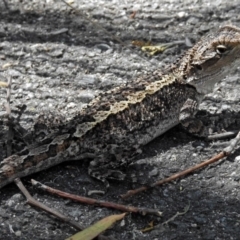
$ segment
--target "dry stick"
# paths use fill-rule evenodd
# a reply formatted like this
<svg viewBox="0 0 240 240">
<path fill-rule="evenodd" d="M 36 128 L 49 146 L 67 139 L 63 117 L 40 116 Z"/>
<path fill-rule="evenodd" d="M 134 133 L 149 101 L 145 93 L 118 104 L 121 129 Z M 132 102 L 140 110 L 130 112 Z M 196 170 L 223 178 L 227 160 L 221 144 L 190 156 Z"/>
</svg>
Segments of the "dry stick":
<svg viewBox="0 0 240 240">
<path fill-rule="evenodd" d="M 24 186 L 19 178 L 18 178 L 14 180 L 14 181 L 19 188 L 25 196 L 27 198 L 27 202 L 31 205 L 35 206 L 42 209 L 43 210 L 50 213 L 59 218 L 63 221 L 68 223 L 72 225 L 74 227 L 80 230 L 82 229 L 80 225 L 77 223 L 69 219 L 60 213 L 50 208 L 39 202 L 32 197 Z M 9 123 L 9 127 L 7 149 L 7 153 L 9 157 L 11 154 L 12 148 L 11 144 L 12 134 L 11 112 L 10 102 L 11 92 L 11 86 L 12 80 L 11 75 L 8 80 L 7 97 L 6 110 L 8 118 Z"/>
<path fill-rule="evenodd" d="M 207 137 L 207 140 L 217 140 L 221 139 L 228 138 L 236 136 L 236 134 L 240 131 L 238 130 L 233 130 L 231 131 L 230 131 L 222 133 L 211 135 Z"/>
<path fill-rule="evenodd" d="M 24 195 L 26 197 L 27 201 L 28 204 L 39 208 L 44 211 L 49 213 L 66 223 L 81 231 L 82 230 L 85 228 L 76 222 L 68 218 L 54 209 L 50 208 L 34 199 L 27 190 L 24 186 L 19 178 L 16 178 L 14 181 L 15 183 Z M 100 240 L 108 240 L 111 239 L 103 235 L 100 235 L 95 239 Z"/>
<path fill-rule="evenodd" d="M 189 168 L 185 170 L 172 175 L 169 177 L 162 180 L 158 181 L 154 183 L 149 186 L 143 186 L 137 189 L 131 190 L 129 190 L 126 194 L 122 194 L 121 196 L 124 200 L 125 199 L 136 194 L 154 187 L 157 186 L 162 185 L 169 182 L 174 180 L 183 176 L 199 169 L 212 163 L 213 163 L 226 156 L 226 154 L 225 152 L 221 152 L 221 153 L 208 160 L 203 162 L 199 164 Z"/>
<path fill-rule="evenodd" d="M 145 191 L 151 188 L 162 185 L 169 182 L 184 176 L 197 170 L 215 162 L 231 154 L 231 153 L 236 146 L 240 141 L 240 132 L 238 132 L 237 136 L 233 139 L 231 141 L 228 147 L 227 147 L 221 152 L 210 159 L 207 160 L 202 162 L 202 163 L 196 165 L 185 170 L 172 175 L 172 176 L 169 177 L 162 180 L 158 181 L 154 183 L 149 186 L 144 186 L 137 189 L 131 190 L 129 190 L 126 194 L 122 194 L 121 197 L 124 199 L 139 193 L 143 191 Z"/>
<path fill-rule="evenodd" d="M 10 105 L 11 91 L 12 78 L 10 75 L 8 78 L 7 90 L 7 94 L 6 99 L 7 101 L 5 105 L 6 110 L 8 119 L 9 127 L 8 131 L 7 144 L 7 155 L 10 156 L 12 152 L 12 144 L 13 132 L 13 128 L 11 118 L 11 109 Z"/>
<path fill-rule="evenodd" d="M 15 183 L 19 188 L 25 196 L 27 198 L 27 202 L 31 205 L 35 206 L 51 214 L 74 227 L 79 230 L 80 230 L 84 229 L 76 222 L 69 219 L 60 213 L 55 210 L 52 209 L 39 202 L 32 197 L 24 186 L 19 178 L 16 178 L 14 181 Z M 7 155 L 10 156 L 12 152 L 12 143 L 13 129 L 11 115 L 11 108 L 10 104 L 11 90 L 11 86 L 12 80 L 11 75 L 8 79 L 7 90 L 7 101 L 5 106 L 7 114 L 9 125 L 8 137 L 7 142 Z"/>
<path fill-rule="evenodd" d="M 51 208 L 50 208 L 34 199 L 27 190 L 24 186 L 19 178 L 16 178 L 14 181 L 15 183 L 22 192 L 26 198 L 27 199 L 27 203 L 31 205 L 39 208 L 47 212 L 60 219 L 64 222 L 68 223 L 69 224 L 75 228 L 79 230 L 81 230 L 84 228 L 81 226 L 76 222 L 68 218 L 62 214 L 55 210 Z"/>
<path fill-rule="evenodd" d="M 8 4 L 7 4 L 6 0 L 3 0 L 4 4 L 6 9 L 9 10 Z"/>
<path fill-rule="evenodd" d="M 111 202 L 104 201 L 91 198 L 84 197 L 68 193 L 52 188 L 32 179 L 31 181 L 34 186 L 40 189 L 59 196 L 79 202 L 84 203 L 90 205 L 94 205 L 103 207 L 112 208 L 125 212 L 129 212 L 136 213 L 144 215 L 149 214 L 153 215 L 160 216 L 163 214 L 157 210 L 145 208 L 140 208 L 118 204 Z"/>
<path fill-rule="evenodd" d="M 239 142 L 240 142 L 240 131 L 239 131 L 236 137 L 230 141 L 230 143 L 228 147 L 226 147 L 223 151 L 227 153 L 227 155 L 231 154 L 231 153 Z"/>
</svg>

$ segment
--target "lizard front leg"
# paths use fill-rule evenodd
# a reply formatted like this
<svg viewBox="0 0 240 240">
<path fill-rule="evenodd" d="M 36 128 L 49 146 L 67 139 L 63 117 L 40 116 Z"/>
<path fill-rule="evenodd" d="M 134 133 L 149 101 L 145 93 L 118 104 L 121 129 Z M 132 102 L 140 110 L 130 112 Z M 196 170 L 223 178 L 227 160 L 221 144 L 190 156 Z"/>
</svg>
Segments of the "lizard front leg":
<svg viewBox="0 0 240 240">
<path fill-rule="evenodd" d="M 107 154 L 102 154 L 90 162 L 88 170 L 88 174 L 94 178 L 95 178 L 103 182 L 106 188 L 109 188 L 109 183 L 107 179 L 111 179 L 124 180 L 125 176 L 121 171 L 117 170 L 114 170 L 121 164 L 116 160 L 115 156 L 114 156 Z"/>
<path fill-rule="evenodd" d="M 98 156 L 93 160 L 90 163 L 88 170 L 89 175 L 103 182 L 107 188 L 109 187 L 109 183 L 108 183 L 107 179 L 112 179 L 121 181 L 125 179 L 126 175 L 118 169 L 129 164 L 135 156 L 142 152 L 139 148 L 130 147 L 128 148 L 119 147 L 111 143 L 108 147 L 107 151 L 96 155 Z"/>
<path fill-rule="evenodd" d="M 188 98 L 181 109 L 180 108 L 179 120 L 184 129 L 186 129 L 186 131 L 196 136 L 201 137 L 206 137 L 209 135 L 209 131 L 207 127 L 205 126 L 201 120 L 196 118 L 195 115 L 198 109 L 198 107 L 199 105 L 197 100 L 189 99 Z"/>
</svg>

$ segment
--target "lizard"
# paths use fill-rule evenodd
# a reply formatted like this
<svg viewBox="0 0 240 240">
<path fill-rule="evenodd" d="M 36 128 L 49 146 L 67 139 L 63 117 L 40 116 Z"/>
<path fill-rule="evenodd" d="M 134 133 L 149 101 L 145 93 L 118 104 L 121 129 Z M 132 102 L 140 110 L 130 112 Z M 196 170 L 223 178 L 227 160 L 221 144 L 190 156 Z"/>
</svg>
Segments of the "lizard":
<svg viewBox="0 0 240 240">
<path fill-rule="evenodd" d="M 205 95 L 212 91 L 215 83 L 226 77 L 230 70 L 238 66 L 240 59 L 240 28 L 228 25 L 218 29 L 215 33 L 211 33 L 205 36 L 174 63 L 163 71 L 156 70 L 139 77 L 123 85 L 100 94 L 70 120 L 59 125 L 56 131 L 47 135 L 37 143 L 26 147 L 21 151 L 4 159 L 0 164 L 0 189 L 18 177 L 24 177 L 33 173 L 38 172 L 65 161 L 91 158 L 88 170 L 90 175 L 104 182 L 109 187 L 108 178 L 124 179 L 126 177 L 119 169 L 129 163 L 141 151 L 141 147 L 180 123 L 191 133 L 201 136 L 207 136 L 208 130 L 201 121 L 195 117 L 198 107 Z"/>
</svg>

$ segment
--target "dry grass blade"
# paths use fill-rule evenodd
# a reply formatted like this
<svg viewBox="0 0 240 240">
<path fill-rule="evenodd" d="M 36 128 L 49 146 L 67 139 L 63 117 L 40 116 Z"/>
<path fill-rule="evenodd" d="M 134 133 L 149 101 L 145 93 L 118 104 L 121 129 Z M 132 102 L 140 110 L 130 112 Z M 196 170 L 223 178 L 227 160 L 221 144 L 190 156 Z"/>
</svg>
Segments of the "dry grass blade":
<svg viewBox="0 0 240 240">
<path fill-rule="evenodd" d="M 8 87 L 8 83 L 6 82 L 4 82 L 0 81 L 0 87 L 4 87 L 7 88 Z"/>
<path fill-rule="evenodd" d="M 126 214 L 127 213 L 122 213 L 124 214 L 112 215 L 107 217 L 99 221 L 93 225 L 74 235 L 67 239 L 65 240 L 89 240 L 93 239 L 110 227 L 117 221 L 118 221 L 124 218 Z"/>
</svg>

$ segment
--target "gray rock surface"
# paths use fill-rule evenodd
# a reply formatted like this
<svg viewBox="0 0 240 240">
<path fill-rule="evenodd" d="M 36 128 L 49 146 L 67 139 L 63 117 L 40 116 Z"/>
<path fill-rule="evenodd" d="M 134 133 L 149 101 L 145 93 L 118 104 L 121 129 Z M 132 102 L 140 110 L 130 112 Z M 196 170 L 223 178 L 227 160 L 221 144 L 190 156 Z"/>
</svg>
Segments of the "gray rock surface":
<svg viewBox="0 0 240 240">
<path fill-rule="evenodd" d="M 73 4 L 76 8 L 106 29 L 112 35 L 122 40 L 126 46 L 122 46 L 102 30 L 59 1 L 28 1 L 8 0 L 9 11 L 1 1 L 0 30 L 0 72 L 4 77 L 13 76 L 12 108 L 26 104 L 27 108 L 22 120 L 24 126 L 29 128 L 40 111 L 49 110 L 70 118 L 99 93 L 126 82 L 143 73 L 155 69 L 160 69 L 166 64 L 172 62 L 188 48 L 184 44 L 177 45 L 158 56 L 150 57 L 131 45 L 132 40 L 152 41 L 154 43 L 167 43 L 187 38 L 194 43 L 206 33 L 226 24 L 240 25 L 240 7 L 239 0 L 194 1 L 158 0 L 140 1 L 119 1 L 75 0 Z M 212 142 L 205 142 L 189 135 L 176 127 L 145 147 L 142 155 L 130 166 L 124 170 L 129 177 L 125 182 L 113 182 L 107 195 L 95 197 L 104 200 L 118 202 L 141 207 L 155 208 L 164 213 L 161 218 L 151 216 L 127 215 L 124 220 L 105 232 L 106 236 L 112 236 L 118 239 L 167 239 L 239 239 L 240 231 L 240 168 L 239 149 L 231 156 L 222 161 L 175 182 L 138 195 L 125 202 L 118 196 L 126 191 L 168 176 L 211 157 L 221 151 L 227 140 Z M 86 175 L 88 161 L 66 163 L 23 179 L 24 184 L 35 198 L 49 206 L 55 208 L 86 227 L 106 216 L 117 213 L 117 211 L 70 202 L 35 189 L 29 184 L 32 178 L 59 189 L 76 194 L 85 195 L 88 190 L 97 189 L 102 190 L 104 185 Z M 25 200 L 15 185 L 11 184 L 0 190 L 0 239 L 64 239 L 76 233 L 75 229 L 40 211 L 25 204 Z M 239 81 L 240 72 L 238 68 L 232 75 L 218 84 L 213 93 L 207 96 L 201 107 L 200 117 L 210 124 L 215 125 L 214 116 L 219 116 L 218 129 L 224 128 L 225 122 L 239 117 L 240 108 Z M 6 94 L 4 89 L 0 89 L 0 113 L 5 112 L 4 105 Z M 152 220 L 157 227 L 154 231 L 143 233 L 140 230 L 146 227 Z M 177 217 L 167 224 L 162 224 L 178 212 L 182 212 L 189 205 L 188 213 Z M 129 176 L 135 176 L 136 182 L 132 183 Z M 232 125 L 230 129 L 239 129 L 239 125 Z M 136 10 L 135 18 L 129 17 Z"/>
</svg>

